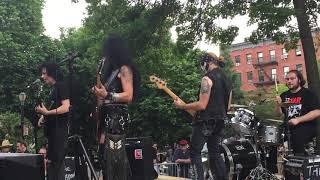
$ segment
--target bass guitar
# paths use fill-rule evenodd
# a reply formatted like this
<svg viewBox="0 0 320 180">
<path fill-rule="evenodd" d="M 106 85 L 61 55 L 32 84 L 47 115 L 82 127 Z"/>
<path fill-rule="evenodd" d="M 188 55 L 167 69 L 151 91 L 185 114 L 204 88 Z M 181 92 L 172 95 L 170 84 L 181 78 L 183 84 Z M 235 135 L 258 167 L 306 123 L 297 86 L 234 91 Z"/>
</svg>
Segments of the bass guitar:
<svg viewBox="0 0 320 180">
<path fill-rule="evenodd" d="M 149 76 L 150 81 L 156 84 L 156 85 L 158 89 L 162 89 L 164 91 L 174 100 L 179 100 L 183 103 L 186 104 L 185 102 L 174 93 L 168 88 L 165 81 L 153 75 L 151 76 Z M 194 120 L 196 113 L 196 111 L 192 110 L 185 110 Z"/>
</svg>

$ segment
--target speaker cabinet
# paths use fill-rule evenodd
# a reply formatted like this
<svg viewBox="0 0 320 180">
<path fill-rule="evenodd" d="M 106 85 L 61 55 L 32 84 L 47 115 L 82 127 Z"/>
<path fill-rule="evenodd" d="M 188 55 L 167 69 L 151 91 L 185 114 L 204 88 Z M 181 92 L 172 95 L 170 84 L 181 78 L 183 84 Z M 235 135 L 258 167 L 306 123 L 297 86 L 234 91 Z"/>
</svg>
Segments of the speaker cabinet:
<svg viewBox="0 0 320 180">
<path fill-rule="evenodd" d="M 136 138 L 126 138 L 126 147 L 127 155 L 130 165 L 132 176 L 132 180 L 150 180 L 154 179 L 154 172 L 152 156 L 152 149 L 151 138 L 149 137 L 140 137 Z"/>
<path fill-rule="evenodd" d="M 44 163 L 43 156 L 41 155 L 32 154 L 12 153 L 0 153 L 0 179 L 3 180 L 43 180 L 44 178 Z"/>
</svg>

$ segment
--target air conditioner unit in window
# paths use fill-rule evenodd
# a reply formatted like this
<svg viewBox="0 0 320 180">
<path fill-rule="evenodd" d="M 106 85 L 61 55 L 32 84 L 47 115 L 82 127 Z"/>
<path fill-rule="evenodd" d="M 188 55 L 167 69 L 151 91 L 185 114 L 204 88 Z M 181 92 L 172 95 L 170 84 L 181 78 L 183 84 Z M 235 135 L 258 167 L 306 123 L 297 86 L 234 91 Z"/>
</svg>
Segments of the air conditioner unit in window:
<svg viewBox="0 0 320 180">
<path fill-rule="evenodd" d="M 281 57 L 281 59 L 285 59 L 284 60 L 288 58 L 288 54 L 282 54 Z"/>
</svg>

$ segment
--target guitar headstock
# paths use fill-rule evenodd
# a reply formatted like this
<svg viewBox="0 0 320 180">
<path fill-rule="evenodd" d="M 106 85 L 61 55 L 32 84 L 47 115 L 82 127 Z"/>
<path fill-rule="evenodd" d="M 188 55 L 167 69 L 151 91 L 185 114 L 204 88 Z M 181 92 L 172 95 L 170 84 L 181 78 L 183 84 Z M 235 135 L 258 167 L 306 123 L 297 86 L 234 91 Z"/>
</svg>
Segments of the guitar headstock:
<svg viewBox="0 0 320 180">
<path fill-rule="evenodd" d="M 153 75 L 152 75 L 150 76 L 149 77 L 150 81 L 156 84 L 159 89 L 162 89 L 166 88 L 166 84 L 168 84 L 163 80 Z"/>
</svg>

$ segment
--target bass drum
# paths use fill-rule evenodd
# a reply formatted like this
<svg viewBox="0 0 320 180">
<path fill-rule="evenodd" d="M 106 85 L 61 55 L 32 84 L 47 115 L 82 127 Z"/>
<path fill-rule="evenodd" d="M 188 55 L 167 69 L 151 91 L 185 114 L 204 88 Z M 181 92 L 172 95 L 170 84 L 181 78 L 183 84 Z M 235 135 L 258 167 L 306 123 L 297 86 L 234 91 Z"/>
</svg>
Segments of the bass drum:
<svg viewBox="0 0 320 180">
<path fill-rule="evenodd" d="M 256 167 L 257 165 L 257 152 L 255 147 L 250 141 L 246 140 L 238 140 L 236 141 L 232 141 L 221 145 L 220 148 L 221 155 L 223 155 L 229 180 L 233 180 L 244 179 L 249 175 L 250 171 Z"/>
</svg>

